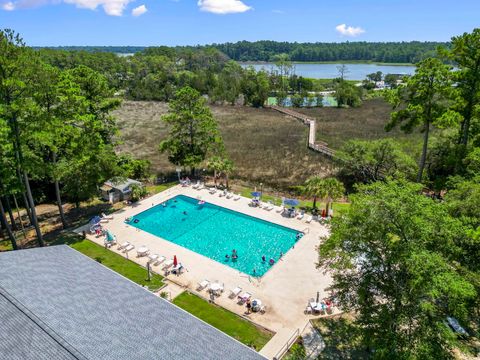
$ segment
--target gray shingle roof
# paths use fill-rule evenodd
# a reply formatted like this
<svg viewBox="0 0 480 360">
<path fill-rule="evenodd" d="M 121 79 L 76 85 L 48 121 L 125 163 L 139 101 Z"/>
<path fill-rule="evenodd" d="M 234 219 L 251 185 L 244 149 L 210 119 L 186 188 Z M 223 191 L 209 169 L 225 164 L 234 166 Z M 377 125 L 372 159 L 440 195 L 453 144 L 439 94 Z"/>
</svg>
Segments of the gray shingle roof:
<svg viewBox="0 0 480 360">
<path fill-rule="evenodd" d="M 236 359 L 255 360 L 264 358 L 252 350 L 166 301 L 161 299 L 125 278 L 67 246 L 66 245 L 9 252 L 0 254 L 0 352 L 0 359 L 152 359 L 204 359 L 220 360 Z"/>
</svg>

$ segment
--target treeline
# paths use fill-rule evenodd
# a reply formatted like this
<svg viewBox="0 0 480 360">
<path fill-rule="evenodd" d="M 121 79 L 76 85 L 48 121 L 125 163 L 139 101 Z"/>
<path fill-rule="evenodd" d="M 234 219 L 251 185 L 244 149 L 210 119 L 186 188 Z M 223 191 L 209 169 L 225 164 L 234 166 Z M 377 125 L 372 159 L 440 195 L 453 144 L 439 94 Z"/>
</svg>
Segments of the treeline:
<svg viewBox="0 0 480 360">
<path fill-rule="evenodd" d="M 263 106 L 269 96 L 278 94 L 283 97 L 300 89 L 305 93 L 309 91 L 319 91 L 323 89 L 320 85 L 311 80 L 295 75 L 292 71 L 291 62 L 285 60 L 282 68 L 289 71 L 271 73 L 264 71 L 257 72 L 252 68 L 245 69 L 218 50 L 213 48 L 198 48 L 194 49 L 182 48 L 157 47 L 148 49 L 129 57 L 120 57 L 112 53 L 102 53 L 83 51 L 75 51 L 42 49 L 36 52 L 44 62 L 62 70 L 72 69 L 81 65 L 86 66 L 102 74 L 109 81 L 109 86 L 116 90 L 117 95 L 133 100 L 170 101 L 178 89 L 188 86 L 207 96 L 211 102 L 248 105 L 258 107 Z"/>
<path fill-rule="evenodd" d="M 147 47 L 141 46 L 58 46 L 56 47 L 32 47 L 37 50 L 42 49 L 52 49 L 57 50 L 76 51 L 99 52 L 110 53 L 127 54 L 131 54 L 142 51 Z"/>
<path fill-rule="evenodd" d="M 366 61 L 396 63 L 415 63 L 427 57 L 435 55 L 437 47 L 448 47 L 450 43 L 440 42 L 354 42 L 332 43 L 297 43 L 269 41 L 259 41 L 255 42 L 242 41 L 234 43 L 214 44 L 211 46 L 221 51 L 229 57 L 237 61 L 274 61 L 276 55 L 283 54 L 287 54 L 292 61 L 304 62 L 327 61 Z"/>
<path fill-rule="evenodd" d="M 435 55 L 438 47 L 449 47 L 451 43 L 445 42 L 353 42 L 331 43 L 308 43 L 265 41 L 250 42 L 245 40 L 234 43 L 213 44 L 201 46 L 153 47 L 123 46 L 106 46 L 102 47 L 82 46 L 73 46 L 53 47 L 49 49 L 72 51 L 102 52 L 121 53 L 155 52 L 155 49 L 161 48 L 170 52 L 182 53 L 213 48 L 219 50 L 229 58 L 238 61 L 274 61 L 276 55 L 287 54 L 292 61 L 304 62 L 327 61 L 365 61 L 395 63 L 415 63 L 427 57 Z"/>
<path fill-rule="evenodd" d="M 79 206 L 80 202 L 89 199 L 98 193 L 98 186 L 108 179 L 114 177 L 144 177 L 148 172 L 148 162 L 133 159 L 129 156 L 118 156 L 115 152 L 117 129 L 110 112 L 120 105 L 120 99 L 115 98 L 106 78 L 100 73 L 84 65 L 63 69 L 51 65 L 42 60 L 38 53 L 26 46 L 18 35 L 11 30 L 0 31 L 0 234 L 6 232 L 15 250 L 18 246 L 15 232 L 17 224 L 12 213 L 12 203 L 18 208 L 18 203 L 26 210 L 30 225 L 35 229 L 39 246 L 44 246 L 42 232 L 37 219 L 35 194 L 42 188 L 51 188 L 54 194 L 63 228 L 67 227 L 67 221 L 63 211 L 63 199 L 67 199 Z"/>
</svg>

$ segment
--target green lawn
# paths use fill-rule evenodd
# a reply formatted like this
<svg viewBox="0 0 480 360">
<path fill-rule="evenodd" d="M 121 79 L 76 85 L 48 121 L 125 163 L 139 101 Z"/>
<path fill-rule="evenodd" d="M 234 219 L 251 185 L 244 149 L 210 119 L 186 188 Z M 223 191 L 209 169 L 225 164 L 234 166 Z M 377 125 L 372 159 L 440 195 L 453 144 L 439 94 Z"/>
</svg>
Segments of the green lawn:
<svg viewBox="0 0 480 360">
<path fill-rule="evenodd" d="M 334 215 L 340 214 L 348 209 L 350 205 L 350 203 L 333 202 Z M 267 202 L 272 201 L 276 205 L 281 205 L 281 197 L 276 197 L 270 194 L 264 192 L 262 195 L 262 200 Z M 306 211 L 311 211 L 313 204 L 313 200 L 304 200 L 300 199 L 299 207 L 308 209 Z M 251 193 L 255 190 L 251 188 L 242 188 L 241 195 L 245 197 L 252 198 Z M 323 202 L 317 200 L 317 208 L 322 209 L 327 205 Z"/>
<path fill-rule="evenodd" d="M 152 195 L 156 194 L 165 190 L 178 184 L 178 183 L 176 180 L 175 182 L 171 182 L 157 185 L 150 185 L 146 186 L 146 188 L 149 194 Z"/>
<path fill-rule="evenodd" d="M 185 291 L 174 299 L 173 303 L 186 311 L 208 323 L 214 327 L 243 343 L 248 346 L 252 347 L 258 351 L 270 340 L 273 335 L 272 333 L 256 326 L 250 322 L 229 311 L 208 302 L 193 294 Z"/>
<path fill-rule="evenodd" d="M 142 286 L 147 285 L 149 289 L 154 291 L 157 290 L 164 285 L 162 281 L 163 278 L 159 275 L 152 273 L 151 280 L 147 280 L 147 270 L 141 266 L 111 251 L 88 240 L 83 240 L 76 242 L 68 244 L 76 250 L 84 254 L 125 277 Z"/>
</svg>

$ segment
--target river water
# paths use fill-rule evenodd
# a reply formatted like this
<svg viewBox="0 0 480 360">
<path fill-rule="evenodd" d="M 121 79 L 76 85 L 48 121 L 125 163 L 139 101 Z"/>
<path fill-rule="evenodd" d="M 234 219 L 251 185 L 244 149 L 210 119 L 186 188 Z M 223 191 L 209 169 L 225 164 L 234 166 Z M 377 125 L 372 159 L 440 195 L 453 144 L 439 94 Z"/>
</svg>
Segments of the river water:
<svg viewBox="0 0 480 360">
<path fill-rule="evenodd" d="M 395 74 L 410 75 L 414 73 L 415 69 L 415 65 L 382 65 L 370 63 L 366 64 L 357 63 L 351 64 L 345 63 L 347 70 L 344 78 L 351 80 L 362 80 L 366 78 L 366 75 L 375 72 L 380 71 L 384 74 Z M 294 71 L 296 75 L 309 78 L 322 79 L 332 79 L 338 77 L 339 75 L 338 67 L 342 65 L 341 63 L 294 63 Z M 270 71 L 275 70 L 275 65 L 271 63 L 241 63 L 243 67 L 253 66 L 257 71 L 263 69 Z"/>
</svg>

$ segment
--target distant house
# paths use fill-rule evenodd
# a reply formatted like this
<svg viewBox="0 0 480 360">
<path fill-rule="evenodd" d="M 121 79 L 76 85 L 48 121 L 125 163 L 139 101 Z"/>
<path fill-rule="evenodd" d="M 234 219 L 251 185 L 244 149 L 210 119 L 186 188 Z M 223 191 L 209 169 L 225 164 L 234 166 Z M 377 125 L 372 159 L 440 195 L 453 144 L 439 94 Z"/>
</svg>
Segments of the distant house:
<svg viewBox="0 0 480 360">
<path fill-rule="evenodd" d="M 141 182 L 131 179 L 127 178 L 120 181 L 116 181 L 112 179 L 104 183 L 100 189 L 102 198 L 110 202 L 111 203 L 115 203 L 121 201 L 129 200 L 130 199 L 132 188 L 131 190 L 132 185 L 136 185 L 143 186 Z"/>
</svg>

